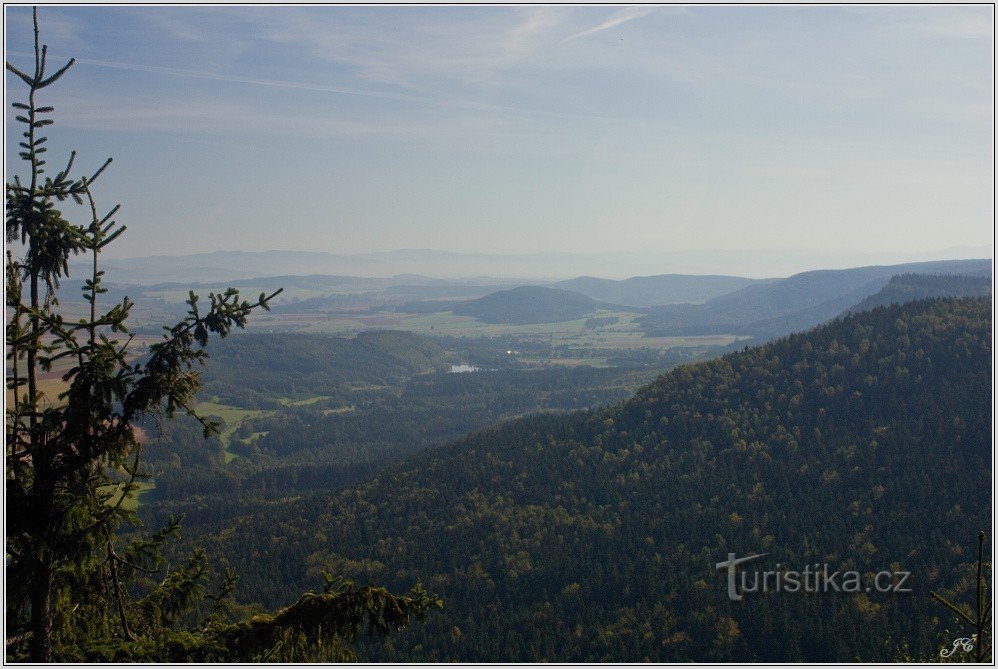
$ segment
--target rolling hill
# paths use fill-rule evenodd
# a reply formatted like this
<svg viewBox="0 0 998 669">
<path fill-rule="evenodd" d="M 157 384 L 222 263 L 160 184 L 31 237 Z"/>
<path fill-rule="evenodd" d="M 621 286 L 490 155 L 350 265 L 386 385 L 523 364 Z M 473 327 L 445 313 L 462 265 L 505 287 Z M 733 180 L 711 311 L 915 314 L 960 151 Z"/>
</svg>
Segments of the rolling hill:
<svg viewBox="0 0 998 669">
<path fill-rule="evenodd" d="M 585 276 L 554 283 L 552 287 L 573 291 L 598 300 L 639 308 L 681 303 L 700 303 L 754 284 L 773 281 L 721 275 L 698 275 L 665 274 L 654 276 L 631 277 L 623 280 L 615 280 Z"/>
<path fill-rule="evenodd" d="M 991 303 L 985 298 L 927 300 L 864 311 L 810 331 L 667 373 L 619 406 L 564 416 L 540 415 L 513 421 L 417 455 L 341 493 L 286 500 L 267 511 L 199 529 L 193 539 L 226 554 L 245 579 L 239 597 L 269 605 L 284 603 L 289 593 L 321 583 L 320 568 L 396 587 L 420 580 L 445 599 L 445 609 L 385 645 L 369 645 L 363 657 L 386 661 L 713 661 L 891 661 L 908 652 L 925 657 L 935 650 L 944 614 L 927 593 L 938 589 L 966 602 L 977 531 L 990 525 Z M 800 569 L 813 564 L 862 574 L 867 585 L 876 571 L 909 572 L 911 592 L 754 592 L 732 602 L 716 563 L 730 555 L 766 554 L 757 569 Z"/>
<path fill-rule="evenodd" d="M 427 301 L 410 303 L 403 306 L 401 310 L 418 312 L 437 311 L 451 311 L 455 314 L 473 317 L 484 323 L 518 325 L 553 323 L 571 321 L 601 310 L 624 311 L 634 311 L 625 307 L 602 302 L 572 291 L 541 286 L 522 286 L 495 292 L 474 300 L 450 301 Z"/>
<path fill-rule="evenodd" d="M 447 365 L 447 355 L 436 343 L 410 332 L 390 331 L 367 331 L 351 339 L 318 334 L 260 333 L 237 334 L 210 344 L 208 362 L 201 377 L 207 391 L 229 400 L 240 398 L 236 403 L 242 406 L 252 406 L 244 398 L 253 393 L 297 397 L 300 389 L 308 388 L 311 394 L 335 395 L 345 387 L 386 384 L 419 374 L 444 369 Z"/>
<path fill-rule="evenodd" d="M 874 266 L 840 270 L 820 270 L 801 273 L 770 283 L 754 284 L 702 304 L 668 305 L 651 309 L 642 321 L 642 329 L 650 336 L 725 334 L 749 335 L 759 339 L 765 339 L 812 327 L 834 317 L 882 289 L 893 276 L 904 273 L 947 274 L 990 276 L 991 260 L 983 259 L 932 262 L 885 266 Z"/>
</svg>

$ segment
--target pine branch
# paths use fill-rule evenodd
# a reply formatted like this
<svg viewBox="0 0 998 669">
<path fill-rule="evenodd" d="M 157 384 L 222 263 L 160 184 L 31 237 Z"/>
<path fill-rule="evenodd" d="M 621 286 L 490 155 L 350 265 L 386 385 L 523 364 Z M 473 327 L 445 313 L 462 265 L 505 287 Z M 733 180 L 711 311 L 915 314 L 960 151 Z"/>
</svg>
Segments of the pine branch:
<svg viewBox="0 0 998 669">
<path fill-rule="evenodd" d="M 403 629 L 414 620 L 421 620 L 429 609 L 442 607 L 442 600 L 428 593 L 419 585 L 415 586 L 407 596 L 400 597 L 393 595 L 383 588 L 368 586 L 357 588 L 348 582 L 339 592 L 328 594 L 308 593 L 292 605 L 273 615 L 258 615 L 249 620 L 224 627 L 210 632 L 231 655 L 225 659 L 233 661 L 255 657 L 294 636 L 301 635 L 307 643 L 318 644 L 338 636 L 354 638 L 363 625 L 370 635 L 385 635 Z"/>
<path fill-rule="evenodd" d="M 929 595 L 956 614 L 961 618 L 971 625 L 975 625 L 974 621 L 969 614 L 965 613 L 956 606 L 934 591 L 930 591 Z"/>
</svg>

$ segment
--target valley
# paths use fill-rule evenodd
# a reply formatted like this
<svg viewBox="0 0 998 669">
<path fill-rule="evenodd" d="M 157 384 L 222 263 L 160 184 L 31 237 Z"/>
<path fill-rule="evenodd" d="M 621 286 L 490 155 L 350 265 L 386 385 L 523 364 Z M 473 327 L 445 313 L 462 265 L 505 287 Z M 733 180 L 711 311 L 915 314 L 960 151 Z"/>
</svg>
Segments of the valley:
<svg viewBox="0 0 998 669">
<path fill-rule="evenodd" d="M 205 441 L 202 424 L 188 416 L 142 422 L 141 480 L 122 505 L 152 528 L 183 518 L 183 538 L 170 548 L 170 560 L 203 546 L 219 557 L 209 581 L 231 566 L 248 577 L 234 592 L 240 607 L 250 612 L 289 605 L 285 594 L 313 588 L 323 568 L 358 582 L 380 581 L 397 590 L 419 582 L 444 599 L 445 609 L 388 642 L 360 642 L 361 657 L 375 661 L 728 661 L 829 661 L 846 656 L 881 662 L 937 643 L 936 619 L 922 605 L 929 589 L 965 595 L 967 560 L 958 542 L 985 524 L 990 506 L 965 503 L 987 486 L 987 413 L 991 261 L 978 260 L 817 272 L 763 281 L 721 280 L 732 291 L 698 302 L 626 307 L 562 288 L 492 280 L 473 284 L 402 277 L 382 280 L 287 276 L 245 280 L 243 290 L 265 291 L 289 285 L 273 309 L 210 346 L 194 411 L 218 430 Z M 863 571 L 886 565 L 915 574 L 912 596 L 759 599 L 733 609 L 710 566 L 730 550 L 773 554 L 784 563 L 839 562 Z M 115 286 L 111 296 L 134 295 L 142 315 L 180 315 L 181 293 L 165 286 Z M 567 285 L 630 303 L 649 302 L 648 280 L 603 283 L 587 278 Z M 720 280 L 666 275 L 665 282 L 701 296 Z M 141 319 L 132 360 L 140 362 L 157 339 Z M 42 380 L 55 393 L 69 364 L 63 362 Z M 853 633 L 824 637 L 819 619 Z M 885 635 L 908 645 L 875 645 Z M 788 641 L 777 648 L 767 642 L 774 633 Z"/>
<path fill-rule="evenodd" d="M 284 604 L 282 592 L 307 588 L 322 563 L 353 579 L 380 579 L 399 586 L 419 579 L 449 603 L 437 619 L 389 644 L 365 646 L 365 657 L 382 660 L 525 659 L 701 661 L 751 657 L 769 661 L 801 657 L 821 661 L 855 652 L 868 659 L 890 658 L 899 648 L 870 651 L 865 636 L 803 647 L 811 628 L 787 623 L 820 615 L 808 602 L 788 601 L 779 621 L 755 604 L 732 614 L 742 634 L 724 644 L 705 644 L 714 632 L 702 622 L 727 609 L 705 564 L 732 541 L 739 550 L 782 550 L 783 559 L 811 560 L 849 554 L 846 546 L 870 540 L 880 554 L 919 573 L 918 590 L 954 586 L 942 566 L 964 564 L 944 551 L 984 520 L 984 508 L 958 510 L 956 498 L 982 486 L 985 426 L 975 402 L 989 396 L 974 368 L 990 353 L 984 333 L 990 301 L 925 301 L 923 296 L 990 294 L 988 276 L 898 274 L 845 292 L 857 304 L 852 315 L 801 335 L 789 332 L 760 349 L 751 335 L 644 335 L 638 311 L 594 310 L 571 320 L 548 323 L 489 323 L 448 311 L 406 312 L 371 305 L 372 315 L 282 310 L 211 346 L 198 413 L 220 424 L 220 433 L 203 443 L 198 423 L 182 417 L 160 432 L 148 425 L 144 460 L 149 479 L 135 506 L 150 527 L 183 515 L 186 537 L 177 549 L 205 544 L 251 577 L 239 600 L 269 607 Z M 948 518 L 946 532 L 921 509 L 918 522 L 893 504 L 914 494 L 898 468 L 942 481 L 953 471 L 975 472 L 934 505 Z M 931 627 L 911 598 L 894 601 L 864 599 L 866 622 L 906 626 L 905 638 L 921 647 L 932 642 Z M 848 510 L 829 535 L 788 511 L 799 507 Z M 927 414 L 923 384 L 957 393 Z M 644 638 L 616 638 L 609 630 L 654 620 Z M 836 601 L 824 612 L 845 626 L 855 605 Z M 780 650 L 763 643 L 773 625 L 793 642 Z M 914 532 L 931 540 L 910 556 L 899 548 Z M 486 594 L 497 602 L 485 619 L 473 602 Z M 973 337 L 973 348 L 948 349 L 957 332 Z M 811 493 L 794 492 L 793 477 L 807 479 Z M 907 445 L 925 452 L 901 465 Z M 955 423 L 939 423 L 938 412 L 955 412 Z M 898 420 L 921 413 L 921 428 Z M 455 646 L 450 628 L 460 629 L 464 642 Z M 520 619 L 514 634 L 505 619 Z"/>
<path fill-rule="evenodd" d="M 96 4 L 4 5 L 5 101 L 5 663 L 30 666 L 395 664 L 726 665 L 994 663 L 995 430 L 993 6 L 470 4 Z"/>
<path fill-rule="evenodd" d="M 365 657 L 386 661 L 409 660 L 722 661 L 727 658 L 823 661 L 847 655 L 873 661 L 894 657 L 902 648 L 874 644 L 884 636 L 931 648 L 934 631 L 922 600 L 930 589 L 958 589 L 968 562 L 957 546 L 986 522 L 989 505 L 966 503 L 987 489 L 990 300 L 927 300 L 869 311 L 767 345 L 680 367 L 657 377 L 661 367 L 635 370 L 515 370 L 413 377 L 387 396 L 369 388 L 366 400 L 346 412 L 319 416 L 328 399 L 240 427 L 254 445 L 225 476 L 197 477 L 198 464 L 185 466 L 182 481 L 167 469 L 141 509 L 152 524 L 185 512 L 185 546 L 206 544 L 251 578 L 240 597 L 269 606 L 281 604 L 286 591 L 307 588 L 320 564 L 358 580 L 379 579 L 400 586 L 418 579 L 448 602 L 442 612 L 389 644 L 365 646 Z M 915 574 L 915 595 L 808 598 L 772 595 L 733 608 L 711 567 L 728 550 L 773 552 L 782 563 L 841 562 L 866 570 L 892 562 Z M 734 620 L 737 633 L 717 642 L 717 617 Z M 858 624 L 850 636 L 822 636 L 821 629 Z M 775 633 L 788 642 L 777 647 L 767 642 Z"/>
</svg>

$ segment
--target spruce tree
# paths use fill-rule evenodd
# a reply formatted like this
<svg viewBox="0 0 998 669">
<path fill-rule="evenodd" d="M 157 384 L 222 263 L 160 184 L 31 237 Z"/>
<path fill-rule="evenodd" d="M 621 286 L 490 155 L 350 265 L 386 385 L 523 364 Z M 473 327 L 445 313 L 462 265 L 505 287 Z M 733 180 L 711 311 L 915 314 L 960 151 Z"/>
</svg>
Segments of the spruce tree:
<svg viewBox="0 0 998 669">
<path fill-rule="evenodd" d="M 162 338 L 140 359 L 133 354 L 128 320 L 133 304 L 128 298 L 106 307 L 99 297 L 106 292 L 99 255 L 126 230 L 114 220 L 119 207 L 100 212 L 93 188 L 112 160 L 108 159 L 89 174 L 77 175 L 75 151 L 57 172 L 49 172 L 45 132 L 54 109 L 39 102 L 43 92 L 71 70 L 73 59 L 55 71 L 48 69 L 47 47 L 40 44 L 36 9 L 34 16 L 34 62 L 24 70 L 7 63 L 5 68 L 28 87 L 27 102 L 13 102 L 23 133 L 19 154 L 27 171 L 6 184 L 6 313 L 7 407 L 5 419 L 6 497 L 7 660 L 17 661 L 136 661 L 341 660 L 355 657 L 347 644 L 364 626 L 372 633 L 388 634 L 442 603 L 417 585 L 404 597 L 373 586 L 358 587 L 329 575 L 323 591 L 306 594 L 282 612 L 233 621 L 235 574 L 227 573 L 215 591 L 209 591 L 210 560 L 198 550 L 180 567 L 165 565 L 160 550 L 180 529 L 179 519 L 152 533 L 143 533 L 136 515 L 124 504 L 141 476 L 141 444 L 134 429 L 141 420 L 196 413 L 192 408 L 208 339 L 243 327 L 253 310 L 266 308 L 277 292 L 248 302 L 234 289 L 208 295 L 207 306 L 191 290 L 186 318 L 163 329 Z M 60 280 L 68 276 L 71 257 L 87 256 L 89 271 L 82 288 L 87 314 L 74 320 L 59 303 Z M 59 369 L 65 389 L 51 397 L 41 388 L 41 374 Z M 70 223 L 66 207 L 82 207 L 87 224 Z M 206 438 L 217 426 L 200 418 Z M 124 540 L 123 528 L 136 527 Z"/>
<path fill-rule="evenodd" d="M 935 591 L 930 592 L 930 596 L 956 615 L 956 624 L 970 635 L 959 640 L 970 643 L 962 645 L 966 653 L 964 659 L 978 663 L 990 662 L 993 654 L 991 631 L 993 601 L 989 598 L 988 573 L 991 567 L 984 559 L 985 532 L 981 531 L 978 535 L 978 546 L 976 572 L 973 583 L 974 591 L 974 600 L 969 612 L 962 606 Z M 940 655 L 944 658 L 950 658 L 959 651 L 960 643 L 955 643 L 951 648 L 943 648 Z"/>
</svg>

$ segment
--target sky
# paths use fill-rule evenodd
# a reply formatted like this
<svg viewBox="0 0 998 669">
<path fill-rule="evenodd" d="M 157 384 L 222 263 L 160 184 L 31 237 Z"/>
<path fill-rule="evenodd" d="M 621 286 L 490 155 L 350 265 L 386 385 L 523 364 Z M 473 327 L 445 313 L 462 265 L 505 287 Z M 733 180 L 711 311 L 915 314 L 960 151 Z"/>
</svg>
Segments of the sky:
<svg viewBox="0 0 998 669">
<path fill-rule="evenodd" d="M 992 246 L 994 234 L 994 19 L 992 6 L 832 7 L 558 6 L 456 7 L 47 7 L 39 9 L 41 35 L 54 63 L 72 56 L 78 63 L 39 99 L 56 107 L 47 156 L 53 165 L 75 148 L 86 171 L 114 157 L 96 192 L 101 208 L 122 204 L 117 220 L 130 228 L 108 253 L 113 257 L 271 249 L 357 253 L 412 248 L 491 253 L 663 251 L 789 249 L 869 254 L 926 253 L 959 246 Z M 5 58 L 25 69 L 31 61 L 30 7 L 5 8 Z M 21 130 L 6 116 L 7 177 L 24 169 L 11 148 Z M 25 87 L 8 72 L 5 90 L 9 101 L 24 99 Z"/>
</svg>

